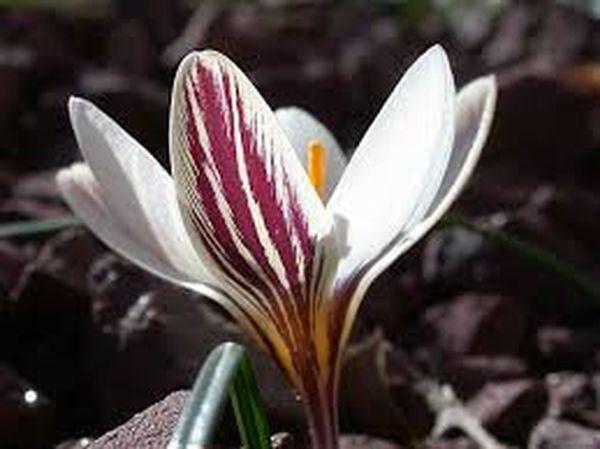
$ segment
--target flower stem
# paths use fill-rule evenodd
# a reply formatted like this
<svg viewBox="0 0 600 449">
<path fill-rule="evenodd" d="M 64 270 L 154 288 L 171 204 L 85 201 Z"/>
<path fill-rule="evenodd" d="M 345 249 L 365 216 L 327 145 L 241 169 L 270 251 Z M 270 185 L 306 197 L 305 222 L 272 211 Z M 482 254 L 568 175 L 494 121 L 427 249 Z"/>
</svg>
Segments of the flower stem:
<svg viewBox="0 0 600 449">
<path fill-rule="evenodd" d="M 339 430 L 338 427 L 337 402 L 337 396 L 335 388 L 326 388 L 324 389 L 319 389 L 319 394 L 306 398 L 305 407 L 307 415 L 312 449 L 338 449 Z"/>
</svg>

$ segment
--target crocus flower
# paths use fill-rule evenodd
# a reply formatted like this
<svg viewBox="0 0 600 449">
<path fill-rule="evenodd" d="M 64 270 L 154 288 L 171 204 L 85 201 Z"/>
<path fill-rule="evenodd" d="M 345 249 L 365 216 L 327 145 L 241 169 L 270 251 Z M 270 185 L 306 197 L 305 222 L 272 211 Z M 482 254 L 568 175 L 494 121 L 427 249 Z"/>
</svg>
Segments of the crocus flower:
<svg viewBox="0 0 600 449">
<path fill-rule="evenodd" d="M 314 449 L 337 448 L 336 394 L 342 354 L 362 298 L 372 281 L 436 223 L 466 184 L 488 134 L 497 91 L 493 77 L 477 79 L 456 95 L 448 60 L 442 48 L 436 45 L 423 54 L 402 77 L 361 141 L 348 165 L 332 135 L 312 117 L 297 109 L 282 110 L 275 115 L 245 75 L 228 58 L 212 50 L 188 54 L 177 71 L 172 93 L 169 132 L 171 176 L 140 144 L 91 103 L 75 97 L 68 102 L 71 121 L 85 161 L 59 171 L 57 178 L 62 194 L 75 213 L 110 247 L 150 272 L 209 297 L 225 308 L 275 359 L 288 376 L 305 404 Z"/>
</svg>

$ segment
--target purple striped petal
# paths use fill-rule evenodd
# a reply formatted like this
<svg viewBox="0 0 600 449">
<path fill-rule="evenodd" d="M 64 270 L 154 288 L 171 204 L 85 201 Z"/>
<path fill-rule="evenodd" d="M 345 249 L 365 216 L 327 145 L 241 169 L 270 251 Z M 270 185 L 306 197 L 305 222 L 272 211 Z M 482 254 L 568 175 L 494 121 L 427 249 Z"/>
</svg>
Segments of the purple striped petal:
<svg viewBox="0 0 600 449">
<path fill-rule="evenodd" d="M 272 326 L 281 341 L 273 343 L 279 352 L 289 351 L 288 357 L 310 337 L 313 313 L 324 289 L 326 253 L 320 240 L 332 230 L 330 219 L 270 109 L 252 85 L 236 66 L 224 56 L 212 51 L 191 54 L 182 63 L 175 80 L 171 109 L 170 139 L 172 168 L 186 225 L 195 245 L 226 289 L 257 317 L 258 325 Z"/>
</svg>

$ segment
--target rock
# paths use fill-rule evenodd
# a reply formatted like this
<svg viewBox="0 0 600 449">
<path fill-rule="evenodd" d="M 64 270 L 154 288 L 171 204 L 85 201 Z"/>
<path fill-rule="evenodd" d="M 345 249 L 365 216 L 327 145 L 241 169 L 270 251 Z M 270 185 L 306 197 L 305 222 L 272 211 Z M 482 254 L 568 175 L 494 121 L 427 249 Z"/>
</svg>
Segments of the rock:
<svg viewBox="0 0 600 449">
<path fill-rule="evenodd" d="M 129 421 L 92 442 L 87 448 L 91 449 L 166 449 L 169 441 L 185 404 L 188 392 L 180 391 L 172 394 L 133 417 Z M 384 440 L 360 435 L 343 435 L 340 439 L 340 449 L 402 449 L 398 445 Z M 275 449 L 306 449 L 303 447 L 295 444 L 293 439 L 277 434 L 272 438 Z"/>
<path fill-rule="evenodd" d="M 600 431 L 591 429 L 578 425 L 567 422 L 550 419 L 546 419 L 539 424 L 534 430 L 529 442 L 529 449 L 598 449 L 600 446 Z"/>
<path fill-rule="evenodd" d="M 433 331 L 435 342 L 443 351 L 453 354 L 468 354 L 479 355 L 508 354 L 518 352 L 519 346 L 525 334 L 526 319 L 524 310 L 517 302 L 508 298 L 494 295 L 470 294 L 465 294 L 448 303 L 430 307 L 424 317 L 424 323 Z"/>
<path fill-rule="evenodd" d="M 185 404 L 187 393 L 180 391 L 171 394 L 164 399 L 138 414 L 122 425 L 94 441 L 87 447 L 90 449 L 166 449 L 169 441 Z"/>
<path fill-rule="evenodd" d="M 501 440 L 518 444 L 525 441 L 534 425 L 545 415 L 548 405 L 548 394 L 543 384 L 528 379 L 490 383 L 467 403 L 467 408 L 483 425 L 487 429 Z"/>
</svg>

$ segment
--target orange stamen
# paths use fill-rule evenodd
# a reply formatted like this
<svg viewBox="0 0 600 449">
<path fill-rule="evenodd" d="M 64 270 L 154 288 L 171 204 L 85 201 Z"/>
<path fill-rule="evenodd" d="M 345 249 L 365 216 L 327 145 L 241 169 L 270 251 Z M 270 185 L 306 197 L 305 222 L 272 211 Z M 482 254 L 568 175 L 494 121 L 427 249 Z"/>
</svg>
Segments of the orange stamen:
<svg viewBox="0 0 600 449">
<path fill-rule="evenodd" d="M 312 140 L 308 142 L 307 155 L 307 170 L 310 181 L 319 195 L 319 196 L 323 197 L 325 190 L 326 172 L 325 149 L 322 143 L 317 140 Z"/>
</svg>

